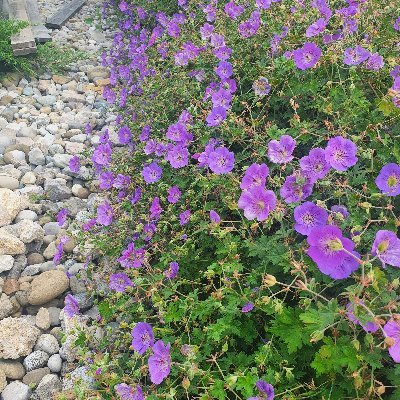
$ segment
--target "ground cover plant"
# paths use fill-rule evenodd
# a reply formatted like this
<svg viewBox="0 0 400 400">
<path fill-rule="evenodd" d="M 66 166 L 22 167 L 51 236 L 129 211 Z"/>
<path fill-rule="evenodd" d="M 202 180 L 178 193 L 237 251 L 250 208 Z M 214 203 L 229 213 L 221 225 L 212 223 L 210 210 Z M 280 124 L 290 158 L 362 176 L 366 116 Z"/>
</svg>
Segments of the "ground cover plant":
<svg viewBox="0 0 400 400">
<path fill-rule="evenodd" d="M 399 20 L 396 1 L 350 0 L 150 1 L 105 1 L 102 15 L 109 24 L 118 26 L 112 50 L 103 56 L 103 64 L 111 68 L 110 85 L 104 89 L 104 97 L 118 112 L 116 129 L 104 133 L 89 160 L 73 157 L 69 168 L 77 173 L 82 165 L 92 165 L 106 198 L 97 208 L 97 214 L 84 225 L 81 237 L 95 248 L 88 260 L 88 278 L 92 278 L 101 318 L 96 323 L 107 331 L 99 346 L 88 348 L 89 339 L 83 330 L 76 344 L 82 348 L 82 361 L 96 380 L 97 389 L 81 396 L 108 399 L 399 399 L 400 317 L 398 310 L 400 269 L 399 209 L 400 201 L 400 109 Z M 65 313 L 74 319 L 80 310 L 74 296 L 67 296 Z M 63 258 L 63 242 L 56 253 L 57 263 Z M 65 210 L 58 217 L 62 221 L 69 216 Z"/>
</svg>

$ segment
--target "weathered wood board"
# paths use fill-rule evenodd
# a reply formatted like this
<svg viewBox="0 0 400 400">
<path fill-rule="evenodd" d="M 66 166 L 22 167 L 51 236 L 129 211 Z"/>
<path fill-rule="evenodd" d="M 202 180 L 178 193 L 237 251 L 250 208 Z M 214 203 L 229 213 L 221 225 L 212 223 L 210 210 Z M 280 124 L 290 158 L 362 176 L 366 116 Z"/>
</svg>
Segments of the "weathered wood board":
<svg viewBox="0 0 400 400">
<path fill-rule="evenodd" d="M 52 16 L 47 19 L 45 26 L 49 28 L 56 29 L 60 29 L 63 24 L 70 18 L 77 13 L 86 2 L 88 0 L 73 0 L 64 6 L 56 13 Z"/>
<path fill-rule="evenodd" d="M 45 27 L 40 16 L 39 11 L 37 0 L 25 0 L 26 9 L 29 19 L 31 23 L 32 29 L 36 42 L 41 43 L 47 42 L 52 40 L 49 30 Z"/>
<path fill-rule="evenodd" d="M 36 51 L 36 45 L 35 40 L 31 26 L 27 26 L 29 27 L 24 28 L 19 32 L 11 37 L 11 44 L 15 55 L 25 55 L 37 52 Z M 9 6 L 9 18 L 11 19 L 30 22 L 25 6 L 25 0 L 9 0 L 8 4 Z"/>
</svg>

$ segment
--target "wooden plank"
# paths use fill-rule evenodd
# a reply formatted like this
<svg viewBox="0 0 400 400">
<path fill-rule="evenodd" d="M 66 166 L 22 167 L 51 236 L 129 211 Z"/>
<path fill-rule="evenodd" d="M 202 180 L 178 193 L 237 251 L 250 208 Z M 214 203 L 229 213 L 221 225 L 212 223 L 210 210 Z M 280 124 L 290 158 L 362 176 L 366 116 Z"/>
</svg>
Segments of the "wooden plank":
<svg viewBox="0 0 400 400">
<path fill-rule="evenodd" d="M 0 15 L 2 12 L 3 16 L 4 17 L 8 17 L 9 13 L 9 11 L 8 0 L 0 0 Z"/>
<path fill-rule="evenodd" d="M 60 29 L 62 25 L 64 25 L 66 21 L 78 12 L 86 2 L 88 0 L 72 0 L 71 2 L 65 5 L 56 13 L 54 15 L 47 19 L 45 26 L 48 28 L 56 29 Z"/>
<path fill-rule="evenodd" d="M 47 42 L 52 40 L 52 37 L 50 36 L 50 32 L 44 25 L 41 19 L 38 6 L 37 0 L 25 0 L 26 10 L 30 21 L 32 26 L 32 29 L 35 39 L 38 43 L 42 43 Z"/>
<path fill-rule="evenodd" d="M 32 28 L 29 26 L 24 28 L 19 32 L 11 37 L 11 44 L 15 55 L 24 55 L 34 53 L 36 52 L 36 47 L 35 40 L 33 34 Z M 14 20 L 27 21 L 29 22 L 29 18 L 25 6 L 25 0 L 9 0 L 9 18 Z"/>
</svg>

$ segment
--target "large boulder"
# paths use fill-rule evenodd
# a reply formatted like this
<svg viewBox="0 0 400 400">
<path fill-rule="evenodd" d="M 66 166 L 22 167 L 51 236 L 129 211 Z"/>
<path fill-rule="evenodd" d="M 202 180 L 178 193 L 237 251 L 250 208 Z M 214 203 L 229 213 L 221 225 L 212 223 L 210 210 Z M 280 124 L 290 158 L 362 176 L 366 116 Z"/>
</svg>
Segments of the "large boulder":
<svg viewBox="0 0 400 400">
<path fill-rule="evenodd" d="M 9 317 L 0 321 L 0 359 L 17 359 L 20 357 L 30 354 L 35 344 L 40 333 L 40 330 L 34 326 L 32 322 L 27 318 L 22 317 L 16 318 Z"/>
<path fill-rule="evenodd" d="M 24 199 L 18 194 L 9 189 L 5 188 L 0 188 L 0 202 L 1 206 L 0 209 L 0 227 L 11 224 L 14 219 L 21 210 L 25 208 L 26 200 Z"/>
<path fill-rule="evenodd" d="M 41 305 L 46 303 L 54 299 L 59 296 L 66 291 L 69 287 L 69 280 L 65 272 L 58 270 L 52 270 L 44 272 L 35 278 L 31 283 L 31 287 L 30 291 L 28 295 L 28 300 L 30 304 L 35 305 Z"/>
<path fill-rule="evenodd" d="M 15 236 L 10 234 L 3 230 L 1 231 L 0 232 L 0 255 L 15 255 L 24 254 L 26 249 L 25 244 L 19 239 Z"/>
</svg>

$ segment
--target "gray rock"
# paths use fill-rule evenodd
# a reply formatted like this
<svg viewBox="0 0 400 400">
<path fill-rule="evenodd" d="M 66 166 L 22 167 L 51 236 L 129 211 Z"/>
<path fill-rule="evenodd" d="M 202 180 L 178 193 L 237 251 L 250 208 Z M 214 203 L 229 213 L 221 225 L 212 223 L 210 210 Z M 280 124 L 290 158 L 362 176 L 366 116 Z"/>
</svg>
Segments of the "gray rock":
<svg viewBox="0 0 400 400">
<path fill-rule="evenodd" d="M 14 381 L 7 385 L 5 389 L 3 391 L 1 395 L 2 396 L 2 400 L 28 400 L 31 394 L 32 393 L 30 387 L 25 384 L 19 381 Z"/>
<path fill-rule="evenodd" d="M 49 358 L 49 355 L 45 352 L 41 350 L 37 350 L 28 355 L 24 360 L 23 363 L 24 366 L 26 371 L 28 372 L 38 368 L 41 368 L 47 365 L 47 362 Z"/>
<path fill-rule="evenodd" d="M 52 372 L 57 373 L 61 371 L 62 365 L 62 360 L 60 355 L 58 354 L 54 354 L 49 358 L 47 366 L 51 371 Z"/>
<path fill-rule="evenodd" d="M 14 258 L 10 255 L 0 255 L 0 273 L 7 271 L 8 271 L 13 267 L 14 263 Z"/>
<path fill-rule="evenodd" d="M 70 198 L 72 193 L 70 188 L 66 185 L 66 181 L 60 177 L 55 179 L 48 179 L 45 181 L 44 188 L 46 194 L 49 200 L 56 202 L 64 200 Z"/>
<path fill-rule="evenodd" d="M 54 394 L 58 393 L 62 391 L 62 385 L 57 375 L 50 374 L 43 377 L 38 386 L 35 392 L 39 400 L 48 400 L 53 398 Z"/>
<path fill-rule="evenodd" d="M 31 210 L 24 210 L 20 211 L 15 219 L 16 224 L 17 223 L 23 220 L 27 220 L 36 221 L 38 218 L 38 216 L 36 212 Z"/>
<path fill-rule="evenodd" d="M 10 379 L 17 380 L 22 379 L 25 374 L 25 370 L 23 366 L 20 362 L 16 361 L 8 360 L 0 360 L 0 370 L 2 370 L 7 378 Z"/>
<path fill-rule="evenodd" d="M 46 106 L 51 106 L 55 104 L 57 100 L 56 96 L 52 95 L 45 95 L 47 96 L 42 96 L 37 99 L 37 100 L 41 105 Z"/>
<path fill-rule="evenodd" d="M 37 386 L 40 382 L 44 376 L 50 374 L 50 370 L 47 366 L 42 368 L 34 369 L 34 370 L 27 372 L 27 373 L 23 378 L 23 383 L 30 386 Z"/>
<path fill-rule="evenodd" d="M 38 165 L 45 165 L 46 159 L 45 161 L 45 157 L 41 149 L 37 148 L 33 148 L 29 153 L 28 155 L 28 159 L 31 164 Z"/>
<path fill-rule="evenodd" d="M 56 154 L 53 156 L 54 164 L 54 165 L 60 168 L 64 168 L 68 166 L 69 166 L 69 164 L 70 160 L 73 156 L 69 154 Z"/>
<path fill-rule="evenodd" d="M 8 296 L 4 293 L 0 296 L 0 320 L 5 318 L 9 316 L 13 313 L 14 308 L 13 304 L 10 300 Z"/>
<path fill-rule="evenodd" d="M 50 355 L 52 355 L 58 353 L 59 349 L 60 348 L 56 338 L 53 335 L 49 334 L 42 334 L 39 338 L 36 344 L 34 349 L 37 350 L 41 350 L 45 352 Z"/>
<path fill-rule="evenodd" d="M 47 235 L 57 235 L 59 232 L 61 228 L 58 223 L 59 222 L 47 222 L 43 227 L 46 236 Z"/>
<path fill-rule="evenodd" d="M 14 190 L 18 188 L 19 187 L 19 183 L 18 179 L 14 178 L 14 177 L 2 174 L 0 174 L 0 188 L 6 188 L 12 190 Z"/>
<path fill-rule="evenodd" d="M 49 314 L 50 324 L 51 326 L 55 326 L 60 325 L 60 315 L 61 309 L 57 307 L 49 307 L 48 310 Z"/>
</svg>

